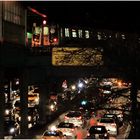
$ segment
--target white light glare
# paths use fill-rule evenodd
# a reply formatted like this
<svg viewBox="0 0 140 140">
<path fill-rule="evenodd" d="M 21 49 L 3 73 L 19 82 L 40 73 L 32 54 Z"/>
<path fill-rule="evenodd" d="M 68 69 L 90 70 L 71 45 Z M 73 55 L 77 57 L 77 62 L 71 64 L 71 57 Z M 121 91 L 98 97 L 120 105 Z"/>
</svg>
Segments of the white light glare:
<svg viewBox="0 0 140 140">
<path fill-rule="evenodd" d="M 78 86 L 80 88 L 84 87 L 83 86 L 83 83 L 79 83 Z"/>
<path fill-rule="evenodd" d="M 52 131 L 56 130 L 56 126 L 51 126 L 50 130 Z"/>
<path fill-rule="evenodd" d="M 10 133 L 14 133 L 15 131 L 14 127 L 13 129 L 12 127 L 10 130 Z"/>
<path fill-rule="evenodd" d="M 73 85 L 71 86 L 72 90 L 75 90 L 77 88 L 75 87 L 77 86 Z"/>
</svg>

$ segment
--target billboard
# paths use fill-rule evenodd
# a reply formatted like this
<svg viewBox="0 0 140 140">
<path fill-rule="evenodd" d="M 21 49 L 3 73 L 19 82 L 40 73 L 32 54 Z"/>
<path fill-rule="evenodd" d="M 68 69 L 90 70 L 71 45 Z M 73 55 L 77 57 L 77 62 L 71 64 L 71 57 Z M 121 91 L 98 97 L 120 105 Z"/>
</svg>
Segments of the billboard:
<svg viewBox="0 0 140 140">
<path fill-rule="evenodd" d="M 94 66 L 103 65 L 103 63 L 102 50 L 101 50 L 94 48 L 77 48 L 63 47 L 63 48 L 61 47 L 57 48 L 59 47 L 54 47 L 52 50 L 52 65 L 55 66 Z"/>
</svg>

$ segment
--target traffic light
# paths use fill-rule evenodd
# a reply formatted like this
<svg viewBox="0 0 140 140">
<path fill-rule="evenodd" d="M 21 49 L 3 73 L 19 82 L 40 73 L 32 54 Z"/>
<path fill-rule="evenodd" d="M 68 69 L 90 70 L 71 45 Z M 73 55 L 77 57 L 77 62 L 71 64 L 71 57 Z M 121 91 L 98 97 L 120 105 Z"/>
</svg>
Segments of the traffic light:
<svg viewBox="0 0 140 140">
<path fill-rule="evenodd" d="M 43 20 L 43 25 L 46 25 L 47 23 L 47 21 L 45 20 Z"/>
<path fill-rule="evenodd" d="M 53 42 L 57 42 L 58 40 L 59 39 L 55 37 L 54 39 L 53 37 Z"/>
<path fill-rule="evenodd" d="M 33 34 L 33 41 L 35 42 L 39 42 L 40 36 L 39 34 Z"/>
<path fill-rule="evenodd" d="M 53 45 L 58 45 L 58 38 L 56 37 L 51 37 L 50 40 L 50 44 Z"/>
<path fill-rule="evenodd" d="M 49 32 L 50 30 L 50 37 L 49 38 L 51 46 L 52 45 L 58 45 L 59 41 L 58 36 L 58 31 L 57 26 L 51 26 Z"/>
<path fill-rule="evenodd" d="M 40 46 L 40 34 L 33 34 L 32 39 L 32 47 L 36 47 Z"/>
<path fill-rule="evenodd" d="M 81 105 L 86 105 L 87 104 L 87 100 L 82 100 L 81 103 Z"/>
</svg>

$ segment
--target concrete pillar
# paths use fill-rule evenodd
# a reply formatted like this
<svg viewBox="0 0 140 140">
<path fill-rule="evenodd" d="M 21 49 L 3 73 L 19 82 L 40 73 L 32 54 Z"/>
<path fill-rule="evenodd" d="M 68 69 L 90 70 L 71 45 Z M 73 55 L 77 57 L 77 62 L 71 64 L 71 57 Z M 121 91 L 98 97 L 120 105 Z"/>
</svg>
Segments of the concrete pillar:
<svg viewBox="0 0 140 140">
<path fill-rule="evenodd" d="M 138 93 L 137 81 L 134 79 L 133 78 L 131 85 L 131 91 L 130 96 L 132 103 L 132 104 L 131 108 L 132 106 L 131 111 L 132 117 L 131 117 L 134 130 L 133 128 L 133 131 L 134 136 L 133 139 L 136 135 L 135 136 L 136 132 L 136 125 L 137 111 L 137 91 Z"/>
<path fill-rule="evenodd" d="M 5 96 L 3 90 L 4 86 L 3 82 L 4 83 L 3 79 L 4 81 L 4 73 L 3 69 L 0 69 L 0 139 L 3 139 L 4 137 L 4 116 L 5 106 L 4 108 L 5 104 Z"/>
<path fill-rule="evenodd" d="M 40 93 L 39 94 L 40 99 L 39 106 L 39 123 L 41 124 L 45 124 L 46 122 L 46 111 L 47 105 L 46 107 L 47 103 L 47 94 L 48 96 L 47 84 L 44 82 L 42 82 L 39 86 L 40 91 L 39 89 Z"/>
<path fill-rule="evenodd" d="M 23 69 L 22 74 L 21 72 L 20 83 L 20 95 L 21 109 L 20 113 L 21 117 L 21 123 L 20 121 L 21 127 L 21 138 L 25 138 L 23 139 L 27 138 L 28 134 L 28 122 L 27 118 L 28 114 L 28 77 L 29 77 L 28 73 L 28 69 Z"/>
</svg>

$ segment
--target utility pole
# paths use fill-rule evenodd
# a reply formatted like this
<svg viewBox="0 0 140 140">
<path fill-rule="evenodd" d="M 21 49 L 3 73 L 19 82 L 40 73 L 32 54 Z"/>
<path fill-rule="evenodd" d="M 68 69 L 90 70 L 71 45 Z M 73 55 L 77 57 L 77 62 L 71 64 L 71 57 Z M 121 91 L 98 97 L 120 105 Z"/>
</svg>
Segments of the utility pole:
<svg viewBox="0 0 140 140">
<path fill-rule="evenodd" d="M 2 52 L 3 48 L 3 2 L 5 1 L 0 1 L 0 139 L 4 139 L 4 119 L 5 103 L 5 97 L 3 89 L 4 89 L 4 67 L 3 63 L 4 65 L 3 59 L 4 61 L 3 56 L 3 52 L 2 54 L 3 50 Z"/>
</svg>

